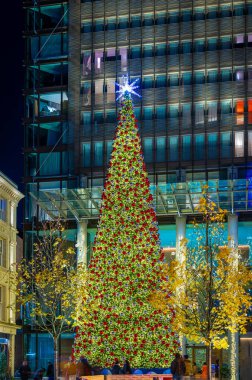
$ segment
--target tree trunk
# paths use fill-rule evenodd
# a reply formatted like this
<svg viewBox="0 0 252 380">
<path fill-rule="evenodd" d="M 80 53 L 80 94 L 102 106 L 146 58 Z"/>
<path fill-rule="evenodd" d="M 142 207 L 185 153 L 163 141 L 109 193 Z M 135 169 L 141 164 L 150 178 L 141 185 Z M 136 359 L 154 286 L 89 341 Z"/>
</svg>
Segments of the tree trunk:
<svg viewBox="0 0 252 380">
<path fill-rule="evenodd" d="M 211 359 L 212 353 L 212 348 L 211 343 L 210 343 L 207 349 L 207 358 L 208 374 L 208 380 L 211 380 L 211 373 L 212 357 Z"/>
<path fill-rule="evenodd" d="M 58 337 L 54 337 L 54 380 L 57 380 L 58 379 L 58 375 L 59 371 L 58 366 L 59 362 L 58 364 Z"/>
</svg>

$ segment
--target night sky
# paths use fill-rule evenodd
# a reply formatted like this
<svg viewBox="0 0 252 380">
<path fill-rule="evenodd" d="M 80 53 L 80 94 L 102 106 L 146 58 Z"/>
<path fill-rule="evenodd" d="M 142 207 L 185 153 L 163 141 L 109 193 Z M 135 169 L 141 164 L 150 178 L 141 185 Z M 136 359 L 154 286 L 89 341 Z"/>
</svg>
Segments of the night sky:
<svg viewBox="0 0 252 380">
<path fill-rule="evenodd" d="M 12 0 L 3 4 L 2 15 L 2 19 L 0 25 L 1 31 L 0 35 L 1 41 L 1 81 L 0 104 L 1 115 L 0 136 L 0 170 L 18 185 L 19 190 L 23 191 L 23 185 L 22 181 L 23 173 L 23 128 L 22 124 L 23 110 L 23 103 L 22 90 L 24 86 L 24 71 L 23 67 L 24 49 L 24 42 L 22 36 L 22 32 L 24 28 L 24 15 L 22 11 L 22 0 Z M 18 227 L 21 228 L 22 216 L 22 206 L 20 203 L 18 215 Z"/>
</svg>

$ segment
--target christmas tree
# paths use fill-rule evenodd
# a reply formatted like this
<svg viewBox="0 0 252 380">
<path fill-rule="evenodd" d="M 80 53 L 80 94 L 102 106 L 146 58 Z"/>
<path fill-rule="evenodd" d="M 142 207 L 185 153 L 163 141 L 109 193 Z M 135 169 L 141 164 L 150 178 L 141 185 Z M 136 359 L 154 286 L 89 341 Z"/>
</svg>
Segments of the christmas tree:
<svg viewBox="0 0 252 380">
<path fill-rule="evenodd" d="M 126 82 L 119 92 L 123 95 L 122 109 L 119 114 L 119 119 L 113 146 L 113 150 L 102 198 L 100 217 L 89 268 L 89 294 L 88 305 L 85 312 L 80 316 L 75 338 L 74 355 L 76 359 L 83 355 L 93 364 L 109 367 L 116 358 L 120 360 L 127 358 L 133 367 L 166 367 L 170 365 L 174 353 L 178 348 L 178 343 L 170 327 L 170 322 L 173 316 L 173 309 L 165 314 L 160 310 L 154 309 L 149 300 L 152 293 L 158 288 L 159 275 L 162 258 L 156 215 L 152 204 L 153 198 L 150 192 L 148 179 L 141 148 L 141 144 L 133 108 L 130 91 L 134 92 L 134 87 Z"/>
</svg>

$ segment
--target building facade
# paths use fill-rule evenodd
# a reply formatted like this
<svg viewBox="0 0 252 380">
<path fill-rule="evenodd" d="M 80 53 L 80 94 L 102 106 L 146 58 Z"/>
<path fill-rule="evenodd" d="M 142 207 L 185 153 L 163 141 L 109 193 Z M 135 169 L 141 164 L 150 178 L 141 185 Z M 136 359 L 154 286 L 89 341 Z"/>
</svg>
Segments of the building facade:
<svg viewBox="0 0 252 380">
<path fill-rule="evenodd" d="M 69 239 L 77 241 L 80 260 L 88 261 L 95 232 L 104 180 L 111 152 L 119 105 L 115 100 L 115 81 L 120 82 L 123 75 L 128 74 L 132 80 L 139 78 L 142 99 L 135 98 L 135 110 L 141 135 L 144 154 L 160 226 L 161 244 L 169 251 L 175 250 L 183 234 L 190 238 L 191 224 L 203 185 L 208 184 L 212 198 L 230 213 L 226 229 L 226 236 L 231 230 L 233 241 L 249 252 L 252 238 L 252 163 L 252 0 L 235 0 L 224 2 L 217 0 L 152 0 L 53 0 L 25 0 L 24 5 L 26 20 L 24 35 L 26 43 L 25 65 L 26 69 L 25 104 L 25 171 L 26 201 L 24 227 L 25 255 L 31 255 L 37 227 L 42 219 L 59 215 L 68 220 Z M 27 353 L 38 352 L 41 337 L 34 332 L 26 335 Z M 252 364 L 248 356 L 252 341 L 249 336 L 240 341 L 241 361 Z M 62 350 L 69 346 L 70 336 L 62 341 Z"/>
<path fill-rule="evenodd" d="M 15 304 L 15 289 L 11 280 L 10 270 L 15 270 L 12 266 L 16 261 L 17 232 L 16 225 L 16 216 L 18 203 L 23 198 L 23 194 L 19 192 L 15 184 L 0 171 L 0 370 L 1 376 L 14 375 L 15 349 L 15 337 L 18 326 L 16 325 Z"/>
</svg>

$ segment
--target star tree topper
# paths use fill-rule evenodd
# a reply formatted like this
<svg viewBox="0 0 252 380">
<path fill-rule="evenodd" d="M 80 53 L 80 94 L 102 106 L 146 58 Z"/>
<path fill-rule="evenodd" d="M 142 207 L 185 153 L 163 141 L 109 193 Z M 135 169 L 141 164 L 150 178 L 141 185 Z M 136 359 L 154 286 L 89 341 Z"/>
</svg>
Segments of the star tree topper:
<svg viewBox="0 0 252 380">
<path fill-rule="evenodd" d="M 119 95 L 118 96 L 116 100 L 117 101 L 122 98 L 125 98 L 126 96 L 130 96 L 130 94 L 133 94 L 139 97 L 142 97 L 134 90 L 139 89 L 139 85 L 136 85 L 137 81 L 138 83 L 139 78 L 135 79 L 131 84 L 129 81 L 128 75 L 122 77 L 122 84 L 118 83 L 116 83 L 119 89 L 115 92 Z"/>
</svg>

